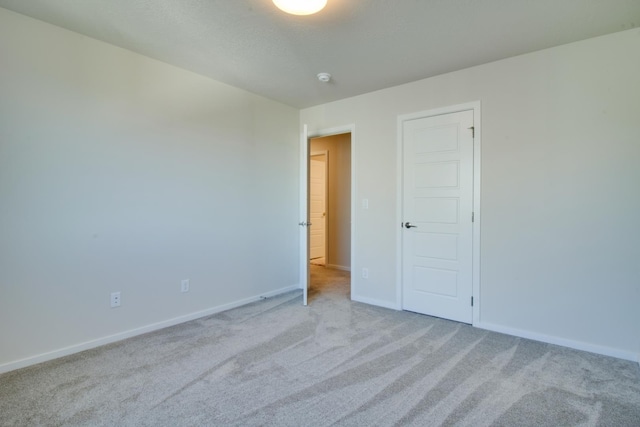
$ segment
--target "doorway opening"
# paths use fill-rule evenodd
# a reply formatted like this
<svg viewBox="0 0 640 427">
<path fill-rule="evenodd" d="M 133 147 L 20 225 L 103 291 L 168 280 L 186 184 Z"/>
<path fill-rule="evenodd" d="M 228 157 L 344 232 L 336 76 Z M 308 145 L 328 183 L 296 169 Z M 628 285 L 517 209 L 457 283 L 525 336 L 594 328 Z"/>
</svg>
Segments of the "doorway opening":
<svg viewBox="0 0 640 427">
<path fill-rule="evenodd" d="M 309 138 L 308 198 L 309 202 L 308 210 L 309 254 L 308 260 L 310 276 L 308 291 L 308 298 L 310 302 L 318 298 L 350 298 L 351 292 L 350 272 L 351 268 L 351 226 L 352 208 L 351 132 Z"/>
</svg>

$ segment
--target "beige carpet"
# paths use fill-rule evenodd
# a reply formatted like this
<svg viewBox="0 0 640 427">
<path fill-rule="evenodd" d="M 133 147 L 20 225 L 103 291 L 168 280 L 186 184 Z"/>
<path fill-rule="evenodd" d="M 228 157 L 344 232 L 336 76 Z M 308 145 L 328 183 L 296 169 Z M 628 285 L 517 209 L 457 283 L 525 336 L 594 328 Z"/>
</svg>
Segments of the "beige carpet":
<svg viewBox="0 0 640 427">
<path fill-rule="evenodd" d="M 0 426 L 72 425 L 95 426 L 413 426 L 451 425 L 470 426 L 640 426 L 640 368 L 634 363 L 476 329 L 469 326 L 417 314 L 388 310 L 349 301 L 349 273 L 313 266 L 310 306 L 302 307 L 300 292 L 289 293 L 230 311 L 0 376 Z"/>
<path fill-rule="evenodd" d="M 326 262 L 325 257 L 319 257 L 321 258 L 316 258 L 312 259 L 309 261 L 311 265 L 321 266 L 325 266 Z"/>
</svg>

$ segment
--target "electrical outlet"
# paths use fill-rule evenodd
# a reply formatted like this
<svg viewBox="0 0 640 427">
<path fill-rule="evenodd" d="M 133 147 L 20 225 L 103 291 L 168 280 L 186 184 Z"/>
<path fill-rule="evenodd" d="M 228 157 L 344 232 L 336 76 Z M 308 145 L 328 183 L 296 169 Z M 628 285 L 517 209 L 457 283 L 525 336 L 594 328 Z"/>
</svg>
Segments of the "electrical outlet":
<svg viewBox="0 0 640 427">
<path fill-rule="evenodd" d="M 110 298 L 110 304 L 111 308 L 115 308 L 120 306 L 121 304 L 121 293 L 119 292 L 112 292 Z"/>
<path fill-rule="evenodd" d="M 190 280 L 188 279 L 183 279 L 181 282 L 181 292 L 184 293 L 189 291 L 190 285 Z"/>
<path fill-rule="evenodd" d="M 362 278 L 367 279 L 369 278 L 369 272 L 368 268 L 363 268 L 362 271 Z"/>
</svg>

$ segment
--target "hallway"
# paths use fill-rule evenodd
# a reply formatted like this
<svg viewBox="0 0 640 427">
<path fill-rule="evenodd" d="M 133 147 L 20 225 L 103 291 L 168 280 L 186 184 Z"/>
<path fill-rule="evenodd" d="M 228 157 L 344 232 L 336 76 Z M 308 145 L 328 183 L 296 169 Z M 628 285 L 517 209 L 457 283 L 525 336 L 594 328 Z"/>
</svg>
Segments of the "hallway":
<svg viewBox="0 0 640 427">
<path fill-rule="evenodd" d="M 309 303 L 322 299 L 326 299 L 341 300 L 345 299 L 350 300 L 350 272 L 311 264 L 310 267 L 310 283 L 308 297 Z"/>
</svg>

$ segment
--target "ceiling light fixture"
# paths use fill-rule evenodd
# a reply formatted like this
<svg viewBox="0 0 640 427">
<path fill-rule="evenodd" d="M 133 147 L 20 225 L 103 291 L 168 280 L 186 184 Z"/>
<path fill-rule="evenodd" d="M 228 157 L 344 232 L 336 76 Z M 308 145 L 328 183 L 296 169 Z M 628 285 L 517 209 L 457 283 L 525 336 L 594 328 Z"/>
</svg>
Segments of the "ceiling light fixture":
<svg viewBox="0 0 640 427">
<path fill-rule="evenodd" d="M 273 2 L 278 8 L 287 13 L 297 15 L 310 15 L 318 12 L 324 8 L 328 0 L 273 0 Z"/>
</svg>

